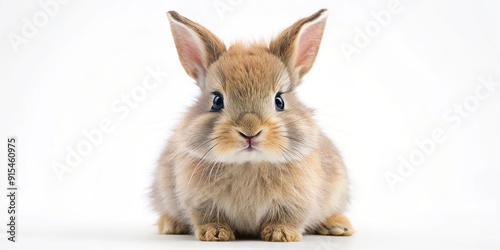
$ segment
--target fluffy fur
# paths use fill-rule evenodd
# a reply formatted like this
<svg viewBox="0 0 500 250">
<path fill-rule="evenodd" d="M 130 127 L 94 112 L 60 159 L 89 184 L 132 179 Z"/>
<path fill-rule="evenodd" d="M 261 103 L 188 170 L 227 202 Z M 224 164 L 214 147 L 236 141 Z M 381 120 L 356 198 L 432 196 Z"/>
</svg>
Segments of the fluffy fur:
<svg viewBox="0 0 500 250">
<path fill-rule="evenodd" d="M 312 111 L 299 101 L 294 92 L 302 76 L 310 70 L 318 51 L 326 20 L 327 10 L 322 10 L 297 22 L 285 30 L 268 45 L 262 44 L 234 44 L 229 49 L 210 31 L 173 11 L 168 13 L 174 39 L 181 63 L 186 71 L 197 83 L 202 90 L 198 100 L 187 112 L 184 118 L 175 130 L 160 160 L 152 189 L 152 197 L 154 208 L 160 215 L 158 222 L 159 233 L 178 234 L 194 232 L 198 240 L 221 241 L 234 240 L 236 235 L 259 236 L 266 241 L 299 241 L 303 233 L 313 233 L 329 235 L 351 235 L 353 231 L 349 221 L 343 216 L 348 200 L 348 186 L 345 168 L 336 148 L 317 126 L 312 116 Z M 220 93 L 224 100 L 224 109 L 215 113 L 211 109 L 214 92 Z M 280 92 L 286 106 L 283 111 L 276 110 L 275 97 Z M 252 149 L 248 150 L 248 142 L 241 134 L 253 136 Z"/>
</svg>

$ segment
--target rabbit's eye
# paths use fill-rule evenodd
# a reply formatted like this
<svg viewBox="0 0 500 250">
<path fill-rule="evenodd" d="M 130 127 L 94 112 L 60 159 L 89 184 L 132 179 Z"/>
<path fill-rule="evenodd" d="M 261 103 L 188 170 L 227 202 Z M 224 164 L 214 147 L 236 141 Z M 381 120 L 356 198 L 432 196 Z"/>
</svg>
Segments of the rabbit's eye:
<svg viewBox="0 0 500 250">
<path fill-rule="evenodd" d="M 283 111 L 284 109 L 285 104 L 283 98 L 281 97 L 281 93 L 278 93 L 275 98 L 275 102 L 276 110 L 279 111 Z"/>
<path fill-rule="evenodd" d="M 224 104 L 222 95 L 220 93 L 216 92 L 214 92 L 214 97 L 212 107 L 211 106 L 212 111 L 219 111 L 224 108 Z"/>
</svg>

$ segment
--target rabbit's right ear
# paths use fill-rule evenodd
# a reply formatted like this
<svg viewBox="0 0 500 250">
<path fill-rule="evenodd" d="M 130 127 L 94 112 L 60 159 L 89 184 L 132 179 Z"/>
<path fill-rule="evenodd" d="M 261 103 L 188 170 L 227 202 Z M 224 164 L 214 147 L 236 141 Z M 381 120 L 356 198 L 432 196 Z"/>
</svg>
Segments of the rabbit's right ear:
<svg viewBox="0 0 500 250">
<path fill-rule="evenodd" d="M 180 15 L 174 11 L 166 12 L 170 22 L 171 29 L 178 55 L 182 65 L 189 76 L 196 80 L 199 86 L 203 84 L 206 72 L 210 64 L 216 61 L 222 53 L 226 52 L 226 47 L 222 41 L 204 27 Z"/>
</svg>

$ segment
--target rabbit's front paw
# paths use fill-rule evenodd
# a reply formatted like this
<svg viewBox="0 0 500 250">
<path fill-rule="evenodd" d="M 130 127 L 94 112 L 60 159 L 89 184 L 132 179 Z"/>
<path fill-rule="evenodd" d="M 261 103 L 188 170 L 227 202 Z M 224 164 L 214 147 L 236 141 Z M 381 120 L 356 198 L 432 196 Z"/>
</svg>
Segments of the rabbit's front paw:
<svg viewBox="0 0 500 250">
<path fill-rule="evenodd" d="M 291 227 L 291 226 L 275 224 L 271 224 L 263 228 L 261 234 L 261 238 L 266 241 L 281 242 L 293 242 L 300 241 L 301 239 L 301 235 L 296 228 Z"/>
<path fill-rule="evenodd" d="M 189 233 L 190 229 L 188 225 L 181 222 L 167 215 L 162 215 L 158 220 L 157 222 L 158 230 L 160 234 L 185 234 Z"/>
<path fill-rule="evenodd" d="M 235 240 L 235 236 L 233 231 L 229 226 L 229 225 L 221 223 L 208 223 L 197 227 L 196 231 L 195 232 L 196 236 L 199 240 L 206 241 L 230 241 Z"/>
<path fill-rule="evenodd" d="M 349 221 L 345 216 L 340 214 L 336 214 L 326 219 L 324 223 L 316 229 L 316 233 L 324 235 L 345 236 L 351 236 L 354 232 L 350 222 Z"/>
</svg>

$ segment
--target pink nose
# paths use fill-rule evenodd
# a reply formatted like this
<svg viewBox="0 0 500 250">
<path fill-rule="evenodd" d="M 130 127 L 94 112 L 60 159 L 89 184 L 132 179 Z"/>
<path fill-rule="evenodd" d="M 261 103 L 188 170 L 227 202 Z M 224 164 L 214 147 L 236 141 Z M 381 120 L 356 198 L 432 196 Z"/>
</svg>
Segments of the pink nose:
<svg viewBox="0 0 500 250">
<path fill-rule="evenodd" d="M 259 134 L 260 136 L 261 131 L 260 131 L 254 135 L 252 135 L 250 136 L 241 132 L 239 132 L 240 135 L 244 138 L 245 138 L 248 145 L 250 148 L 252 145 L 252 139 L 258 136 Z"/>
</svg>

